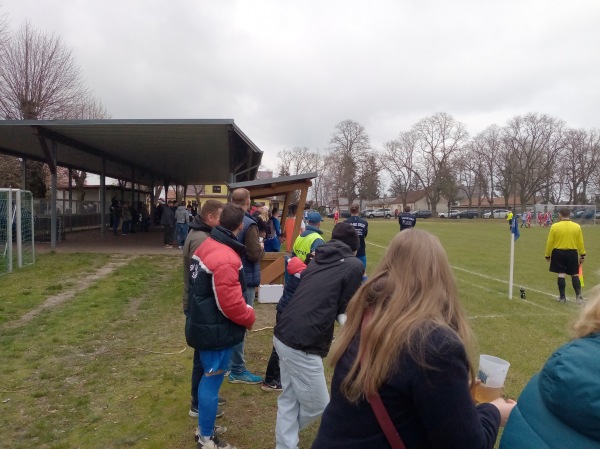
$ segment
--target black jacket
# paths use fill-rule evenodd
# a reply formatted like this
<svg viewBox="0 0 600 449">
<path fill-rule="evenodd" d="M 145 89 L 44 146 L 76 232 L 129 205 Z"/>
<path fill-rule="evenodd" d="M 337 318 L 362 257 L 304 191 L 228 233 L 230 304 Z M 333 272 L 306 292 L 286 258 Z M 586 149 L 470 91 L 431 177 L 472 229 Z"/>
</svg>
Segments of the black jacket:
<svg viewBox="0 0 600 449">
<path fill-rule="evenodd" d="M 292 298 L 281 314 L 280 318 L 274 329 L 274 335 L 283 343 L 291 348 L 325 357 L 328 353 L 332 341 L 335 321 L 337 315 L 345 312 L 347 303 L 360 286 L 364 270 L 362 262 L 356 258 L 350 248 L 343 242 L 336 240 L 332 240 L 320 246 L 315 251 L 315 256 L 301 276 L 300 282 Z"/>
</svg>

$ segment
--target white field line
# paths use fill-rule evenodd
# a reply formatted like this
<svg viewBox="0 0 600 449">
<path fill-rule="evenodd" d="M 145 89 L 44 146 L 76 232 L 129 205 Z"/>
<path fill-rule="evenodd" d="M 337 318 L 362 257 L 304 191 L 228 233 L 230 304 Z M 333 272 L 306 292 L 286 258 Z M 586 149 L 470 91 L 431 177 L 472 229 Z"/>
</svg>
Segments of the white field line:
<svg viewBox="0 0 600 449">
<path fill-rule="evenodd" d="M 502 315 L 487 315 L 471 316 L 467 317 L 472 320 L 473 319 L 499 318 L 504 317 L 512 317 L 515 315 L 509 314 L 504 314 Z M 519 317 L 534 316 L 534 317 L 545 316 L 563 316 L 566 314 L 556 313 L 532 313 L 530 314 L 519 314 Z"/>
<path fill-rule="evenodd" d="M 493 293 L 500 295 L 504 297 L 505 296 L 504 292 L 500 292 L 480 285 L 475 283 L 461 278 L 459 282 L 465 283 L 480 289 Z M 516 299 L 516 301 L 523 302 L 549 311 L 554 312 L 547 315 L 566 315 L 563 313 L 558 313 L 553 309 L 533 302 L 525 299 Z M 519 314 L 519 316 L 529 316 L 526 314 Z M 486 277 L 488 276 L 483 276 Z M 494 278 L 489 278 L 492 279 Z M 536 314 L 539 315 L 541 314 Z"/>
<path fill-rule="evenodd" d="M 496 278 L 459 267 L 455 266 L 450 267 L 456 270 L 461 271 L 469 274 L 505 284 L 508 284 L 508 281 Z M 496 290 L 489 289 L 474 283 L 462 279 L 461 281 L 482 289 L 501 295 L 505 294 Z M 540 305 L 531 301 L 520 299 L 518 300 L 540 308 L 554 312 L 554 310 L 548 307 Z M 555 295 L 525 286 L 523 286 L 526 290 L 531 291 L 555 298 Z M 383 249 L 387 249 L 388 248 L 371 242 L 366 242 L 366 243 Z"/>
<path fill-rule="evenodd" d="M 508 281 L 496 278 L 459 267 L 451 265 L 451 268 L 476 276 L 491 280 L 505 284 L 508 284 Z M 556 295 L 546 292 L 531 288 L 532 287 L 522 286 L 528 291 L 532 291 L 553 298 L 555 298 Z M 496 291 L 497 290 L 488 289 L 477 284 L 462 280 L 462 282 L 465 282 L 482 289 L 502 295 L 504 295 L 504 293 Z M 552 309 L 527 300 L 520 299 L 518 300 L 553 312 L 555 311 Z M 364 242 L 367 244 L 383 249 L 387 249 L 387 247 L 370 242 Z M 332 231 L 325 231 L 330 233 Z"/>
</svg>

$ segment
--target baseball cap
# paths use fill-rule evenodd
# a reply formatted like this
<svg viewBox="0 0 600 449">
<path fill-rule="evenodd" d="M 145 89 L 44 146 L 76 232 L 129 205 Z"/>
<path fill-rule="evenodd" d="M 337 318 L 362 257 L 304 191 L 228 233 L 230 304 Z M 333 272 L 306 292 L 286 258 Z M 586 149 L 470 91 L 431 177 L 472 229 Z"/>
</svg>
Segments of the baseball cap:
<svg viewBox="0 0 600 449">
<path fill-rule="evenodd" d="M 314 223 L 320 223 L 322 220 L 321 215 L 317 212 L 311 212 L 307 214 L 307 218 L 309 222 Z"/>
</svg>

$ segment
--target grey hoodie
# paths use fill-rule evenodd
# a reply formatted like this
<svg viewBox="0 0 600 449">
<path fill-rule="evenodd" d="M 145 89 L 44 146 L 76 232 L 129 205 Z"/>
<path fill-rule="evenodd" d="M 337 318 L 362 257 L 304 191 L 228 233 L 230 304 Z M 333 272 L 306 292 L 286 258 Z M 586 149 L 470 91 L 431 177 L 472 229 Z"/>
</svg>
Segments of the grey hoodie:
<svg viewBox="0 0 600 449">
<path fill-rule="evenodd" d="M 182 224 L 190 222 L 189 221 L 189 214 L 186 207 L 182 205 L 178 206 L 175 212 L 175 217 L 176 223 Z"/>
</svg>

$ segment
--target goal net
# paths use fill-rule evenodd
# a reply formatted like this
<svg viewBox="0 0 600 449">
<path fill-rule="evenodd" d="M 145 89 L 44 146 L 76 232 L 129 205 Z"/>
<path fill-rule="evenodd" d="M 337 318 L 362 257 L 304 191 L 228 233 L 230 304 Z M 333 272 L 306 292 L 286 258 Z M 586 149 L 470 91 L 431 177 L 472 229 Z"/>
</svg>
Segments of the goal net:
<svg viewBox="0 0 600 449">
<path fill-rule="evenodd" d="M 595 205 L 574 205 L 570 204 L 546 205 L 540 205 L 536 205 L 532 214 L 532 225 L 534 221 L 538 225 L 538 217 L 541 213 L 543 221 L 542 225 L 547 224 L 548 216 L 545 214 L 550 213 L 551 224 L 558 221 L 558 211 L 563 208 L 569 209 L 570 211 L 571 220 L 583 226 L 591 225 L 595 225 L 600 218 L 597 214 L 597 210 Z"/>
<path fill-rule="evenodd" d="M 16 267 L 20 268 L 35 263 L 34 232 L 33 207 L 32 192 L 13 189 L 0 189 L 0 275 L 12 271 Z"/>
</svg>

